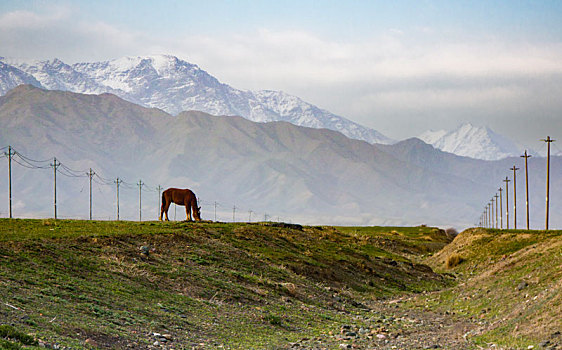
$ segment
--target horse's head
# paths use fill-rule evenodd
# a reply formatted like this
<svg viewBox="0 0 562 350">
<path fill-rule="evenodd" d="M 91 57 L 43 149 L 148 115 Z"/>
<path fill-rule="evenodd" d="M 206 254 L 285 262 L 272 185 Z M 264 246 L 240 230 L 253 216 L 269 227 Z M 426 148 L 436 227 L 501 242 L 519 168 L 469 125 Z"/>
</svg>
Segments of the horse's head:
<svg viewBox="0 0 562 350">
<path fill-rule="evenodd" d="M 194 209 L 193 214 L 195 221 L 201 221 L 200 215 L 200 211 L 201 207 L 197 207 L 197 210 L 195 210 Z"/>
</svg>

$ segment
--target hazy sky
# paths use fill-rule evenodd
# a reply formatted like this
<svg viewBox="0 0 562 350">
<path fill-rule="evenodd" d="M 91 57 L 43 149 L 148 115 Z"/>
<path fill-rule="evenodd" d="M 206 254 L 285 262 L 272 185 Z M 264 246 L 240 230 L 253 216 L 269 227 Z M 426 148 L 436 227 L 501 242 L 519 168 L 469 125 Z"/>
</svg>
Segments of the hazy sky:
<svg viewBox="0 0 562 350">
<path fill-rule="evenodd" d="M 46 1 L 2 0 L 0 4 L 0 56 L 43 59 L 59 58 L 68 63 L 161 53 L 175 55 L 199 66 L 223 82 L 240 89 L 271 89 L 284 91 L 397 139 L 415 136 L 428 129 L 451 129 L 466 121 L 486 126 L 540 151 L 539 139 L 549 135 L 562 140 L 562 1 L 305 1 L 171 1 Z"/>
</svg>

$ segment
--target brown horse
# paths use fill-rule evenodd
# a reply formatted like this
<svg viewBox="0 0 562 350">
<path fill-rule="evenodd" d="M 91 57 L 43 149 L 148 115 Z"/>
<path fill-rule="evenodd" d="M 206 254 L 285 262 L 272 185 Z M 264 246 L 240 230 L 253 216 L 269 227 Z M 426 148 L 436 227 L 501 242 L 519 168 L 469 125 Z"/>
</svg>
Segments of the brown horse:
<svg viewBox="0 0 562 350">
<path fill-rule="evenodd" d="M 162 195 L 162 201 L 160 217 L 160 221 L 162 221 L 163 215 L 165 212 L 166 221 L 169 221 L 168 216 L 168 210 L 171 203 L 176 203 L 174 204 L 185 206 L 186 208 L 187 221 L 191 221 L 191 212 L 193 209 L 193 216 L 196 221 L 201 221 L 200 214 L 200 208 L 197 204 L 197 199 L 195 195 L 191 190 L 187 189 L 169 188 L 164 191 Z"/>
</svg>

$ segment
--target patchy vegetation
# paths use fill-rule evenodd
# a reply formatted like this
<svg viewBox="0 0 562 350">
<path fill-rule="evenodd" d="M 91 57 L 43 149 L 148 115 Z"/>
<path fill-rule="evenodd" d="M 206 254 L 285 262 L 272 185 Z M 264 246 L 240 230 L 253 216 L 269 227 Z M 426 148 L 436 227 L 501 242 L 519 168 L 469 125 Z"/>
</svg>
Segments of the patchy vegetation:
<svg viewBox="0 0 562 350">
<path fill-rule="evenodd" d="M 110 222 L 1 219 L 0 224 L 0 350 L 42 347 L 60 348 L 147 349 L 333 349 L 350 348 L 411 349 L 444 348 L 457 349 L 498 348 L 558 348 L 562 343 L 561 331 L 562 231 L 508 231 L 472 229 L 456 235 L 431 227 L 310 227 L 280 224 L 234 224 L 167 222 Z"/>
<path fill-rule="evenodd" d="M 437 270 L 452 269 L 460 283 L 453 288 L 417 300 L 431 309 L 457 313 L 476 321 L 479 326 L 467 335 L 479 346 L 490 346 L 494 344 L 503 347 L 526 348 L 530 346 L 548 348 L 555 348 L 562 345 L 560 334 L 562 327 L 562 246 L 562 231 L 493 230 L 476 228 L 464 231 L 456 237 L 454 242 L 426 261 Z M 465 261 L 461 264 L 453 264 L 450 260 L 456 256 L 462 256 Z"/>
<path fill-rule="evenodd" d="M 282 346 L 298 341 L 332 333 L 345 324 L 356 324 L 356 317 L 363 315 L 362 326 L 371 320 L 369 304 L 379 299 L 443 288 L 450 283 L 449 279 L 435 273 L 428 267 L 399 254 L 400 250 L 429 252 L 442 248 L 447 240 L 434 228 L 399 229 L 361 228 L 355 231 L 323 227 L 276 227 L 269 225 L 194 223 L 54 221 L 50 220 L 0 220 L 0 316 L 0 320 L 37 339 L 40 344 L 58 344 L 65 347 L 134 348 L 163 347 L 235 348 L 240 349 Z"/>
</svg>

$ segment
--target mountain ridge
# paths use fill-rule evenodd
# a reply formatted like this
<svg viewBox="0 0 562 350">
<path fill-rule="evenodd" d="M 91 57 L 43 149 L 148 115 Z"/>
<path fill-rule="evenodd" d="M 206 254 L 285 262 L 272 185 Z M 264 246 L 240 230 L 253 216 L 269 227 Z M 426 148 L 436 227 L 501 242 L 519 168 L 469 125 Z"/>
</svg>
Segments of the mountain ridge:
<svg viewBox="0 0 562 350">
<path fill-rule="evenodd" d="M 283 217 L 306 223 L 419 224 L 430 222 L 445 225 L 469 226 L 479 207 L 479 199 L 494 188 L 486 184 L 476 183 L 461 173 L 454 174 L 431 168 L 397 157 L 385 147 L 347 138 L 341 133 L 329 130 L 300 127 L 286 122 L 256 123 L 240 117 L 212 116 L 202 112 L 185 112 L 172 116 L 158 109 L 150 109 L 130 103 L 110 94 L 89 95 L 39 89 L 31 86 L 21 86 L 0 98 L 0 144 L 13 146 L 20 152 L 34 159 L 50 159 L 54 156 L 69 167 L 85 174 L 90 166 L 105 182 L 97 185 L 99 194 L 94 194 L 95 212 L 104 217 L 111 217 L 115 211 L 114 178 L 126 179 L 129 187 L 122 195 L 122 216 L 133 220 L 138 210 L 138 188 L 134 185 L 141 179 L 153 192 L 156 185 L 191 187 L 203 200 L 204 215 L 208 218 L 215 200 L 222 203 L 223 219 L 233 205 L 244 210 L 278 213 Z M 18 186 L 24 186 L 26 195 L 33 192 L 39 195 L 35 202 L 22 197 L 19 202 L 19 214 L 48 216 L 52 201 L 52 185 L 48 172 L 19 169 Z M 84 174 L 79 180 L 62 177 L 59 202 L 63 212 L 75 216 L 87 212 L 86 192 L 87 180 Z M 7 189 L 5 169 L 0 168 L 0 183 Z M 6 212 L 5 204 L 0 202 L 0 211 Z M 83 198 L 74 203 L 75 196 Z"/>
<path fill-rule="evenodd" d="M 96 94 L 107 92 L 117 95 L 131 102 L 145 106 L 159 108 L 174 115 L 186 110 L 199 110 L 215 115 L 238 115 L 253 121 L 262 122 L 281 120 L 290 122 L 296 125 L 318 128 L 325 128 L 339 131 L 352 138 L 364 140 L 373 143 L 390 143 L 394 141 L 375 130 L 365 127 L 306 102 L 299 98 L 280 91 L 263 90 L 259 91 L 239 90 L 221 82 L 196 65 L 169 55 L 155 55 L 142 57 L 127 57 L 106 61 L 68 65 L 58 59 L 43 61 L 20 62 L 4 59 L 4 65 L 10 65 L 25 73 L 27 78 L 33 78 L 45 88 L 83 93 Z M 5 91 L 16 86 L 16 81 L 5 79 L 0 81 L 0 87 Z"/>
</svg>

